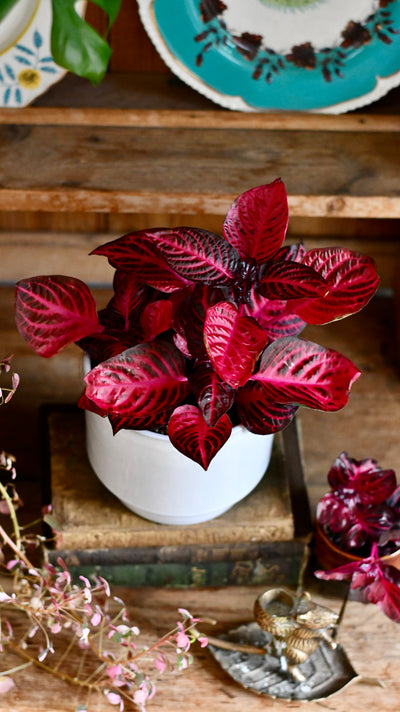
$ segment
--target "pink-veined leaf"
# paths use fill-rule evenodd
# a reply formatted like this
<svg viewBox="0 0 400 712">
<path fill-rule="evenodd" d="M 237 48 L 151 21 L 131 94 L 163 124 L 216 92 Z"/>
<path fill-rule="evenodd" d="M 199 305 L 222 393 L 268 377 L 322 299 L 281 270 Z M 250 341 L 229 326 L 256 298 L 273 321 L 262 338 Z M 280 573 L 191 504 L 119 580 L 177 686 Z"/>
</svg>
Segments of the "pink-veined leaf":
<svg viewBox="0 0 400 712">
<path fill-rule="evenodd" d="M 131 333 L 124 335 L 126 337 L 121 339 L 117 336 L 103 332 L 103 333 L 83 338 L 76 342 L 79 347 L 90 356 L 91 361 L 93 365 L 97 364 L 119 354 L 135 345 L 141 340 Z"/>
<path fill-rule="evenodd" d="M 114 435 L 122 429 L 133 430 L 150 430 L 157 431 L 166 429 L 172 410 L 165 411 L 167 412 L 162 411 L 154 414 L 150 414 L 146 417 L 135 417 L 113 414 L 114 413 L 109 414 L 109 418 L 113 431 Z"/>
<path fill-rule="evenodd" d="M 257 360 L 268 339 L 265 333 L 253 318 L 241 315 L 237 307 L 229 302 L 221 302 L 208 309 L 204 327 L 204 340 L 209 358 L 216 372 L 229 385 L 234 388 L 244 385 L 252 374 Z"/>
<path fill-rule="evenodd" d="M 145 306 L 140 316 L 140 324 L 143 330 L 143 341 L 150 341 L 156 338 L 160 334 L 166 331 L 172 327 L 173 315 L 173 306 L 171 301 L 167 300 L 159 300 L 149 303 Z"/>
<path fill-rule="evenodd" d="M 301 318 L 287 309 L 287 302 L 280 300 L 270 300 L 252 290 L 250 298 L 244 306 L 244 313 L 248 316 L 255 318 L 259 325 L 266 333 L 270 341 L 287 336 L 298 336 L 307 324 Z"/>
<path fill-rule="evenodd" d="M 113 284 L 114 294 L 104 310 L 99 311 L 99 321 L 109 329 L 122 331 L 128 331 L 136 326 L 137 314 L 149 300 L 149 288 L 137 279 L 135 275 L 132 273 L 117 269 L 114 276 Z"/>
<path fill-rule="evenodd" d="M 210 426 L 215 426 L 221 416 L 228 412 L 234 401 L 236 390 L 220 379 L 209 362 L 203 362 L 189 375 L 189 381 L 199 407 L 206 422 Z"/>
<path fill-rule="evenodd" d="M 89 372 L 85 377 L 86 389 L 86 396 L 101 408 L 104 408 L 107 412 L 131 417 L 136 416 L 145 417 L 174 407 L 184 399 L 188 392 L 188 382 L 185 372 L 185 357 L 169 342 L 154 341 L 140 344 L 107 361 L 100 364 Z"/>
<path fill-rule="evenodd" d="M 351 361 L 338 352 L 302 339 L 287 337 L 273 342 L 265 349 L 261 358 L 259 371 L 251 378 L 261 384 L 265 390 L 265 396 L 270 398 L 272 402 L 302 405 L 326 411 L 335 411 L 346 405 L 351 386 L 361 373 Z"/>
<path fill-rule="evenodd" d="M 314 572 L 316 577 L 325 580 L 351 581 L 351 590 L 360 589 L 365 602 L 375 603 L 389 619 L 400 622 L 400 572 L 397 567 L 389 563 L 390 557 L 379 557 L 377 544 L 373 543 L 370 556 L 328 571 L 318 570 Z"/>
<path fill-rule="evenodd" d="M 374 261 L 370 258 L 347 249 L 335 247 L 328 248 L 316 248 L 306 253 L 301 263 L 311 267 L 316 271 L 326 280 L 330 292 L 324 297 L 300 302 L 295 308 L 296 313 L 308 323 L 313 324 L 322 324 L 354 314 L 363 308 L 375 293 L 379 283 Z"/>
<path fill-rule="evenodd" d="M 213 458 L 229 438 L 232 428 L 231 421 L 227 415 L 223 415 L 214 427 L 208 426 L 198 408 L 191 405 L 183 405 L 175 409 L 168 424 L 168 434 L 172 444 L 182 453 L 199 464 L 203 469 L 207 470 L 210 463 Z"/>
<path fill-rule="evenodd" d="M 85 391 L 81 395 L 78 401 L 77 405 L 84 410 L 87 410 L 96 414 L 104 418 L 107 414 L 107 410 L 98 406 L 92 401 L 87 397 Z"/>
<path fill-rule="evenodd" d="M 364 507 L 368 507 L 383 503 L 395 492 L 397 483 L 395 471 L 391 469 L 385 471 L 378 465 L 377 461 L 371 458 L 366 458 L 359 460 L 348 456 L 347 452 L 342 452 L 335 460 L 328 473 L 327 478 L 330 486 L 333 491 L 344 491 L 346 498 L 351 496 L 356 497 L 361 502 Z"/>
<path fill-rule="evenodd" d="M 235 403 L 238 419 L 247 429 L 256 434 L 268 434 L 278 432 L 284 429 L 292 420 L 298 409 L 298 406 L 287 404 L 274 403 L 270 401 L 263 388 L 257 381 L 250 380 L 237 392 Z"/>
<path fill-rule="evenodd" d="M 207 310 L 221 298 L 221 290 L 216 289 L 202 285 L 196 285 L 194 290 L 177 311 L 174 321 L 174 327 L 176 331 L 183 339 L 182 346 L 186 342 L 188 350 L 192 357 L 203 359 L 207 356 L 203 336 L 204 326 Z"/>
<path fill-rule="evenodd" d="M 204 230 L 190 227 L 179 227 L 157 233 L 157 247 L 160 252 L 171 268 L 185 279 L 201 283 L 208 286 L 223 286 L 232 284 L 240 261 L 236 250 L 222 237 Z"/>
<path fill-rule="evenodd" d="M 169 293 L 190 286 L 190 283 L 171 269 L 157 248 L 156 239 L 157 235 L 170 232 L 169 229 L 160 228 L 152 231 L 139 231 L 127 234 L 96 248 L 91 254 L 106 256 L 112 266 L 125 271 L 132 271 L 138 280 L 163 292 Z"/>
<path fill-rule="evenodd" d="M 324 296 L 328 290 L 327 282 L 312 268 L 294 261 L 287 260 L 285 261 L 273 261 L 267 264 L 264 272 L 257 289 L 260 294 L 269 299 L 284 300 L 305 297 L 312 298 Z"/>
<path fill-rule="evenodd" d="M 274 257 L 275 260 L 290 260 L 300 262 L 306 253 L 306 249 L 303 243 L 293 243 L 288 245 L 282 246 L 278 251 Z"/>
<path fill-rule="evenodd" d="M 86 336 L 102 332 L 104 327 L 100 325 L 97 314 L 95 301 L 86 284 L 79 279 L 60 275 L 52 276 L 39 276 L 19 281 L 16 286 L 15 312 L 16 324 L 20 334 L 34 351 L 44 357 L 50 357 L 57 353 L 65 346 Z"/>
<path fill-rule="evenodd" d="M 276 254 L 284 240 L 288 224 L 288 209 L 286 191 L 282 179 L 277 179 L 271 183 L 253 188 L 239 196 L 230 207 L 225 219 L 223 229 L 224 235 L 228 242 L 235 247 L 242 259 L 254 260 L 258 263 L 266 262 Z"/>
</svg>

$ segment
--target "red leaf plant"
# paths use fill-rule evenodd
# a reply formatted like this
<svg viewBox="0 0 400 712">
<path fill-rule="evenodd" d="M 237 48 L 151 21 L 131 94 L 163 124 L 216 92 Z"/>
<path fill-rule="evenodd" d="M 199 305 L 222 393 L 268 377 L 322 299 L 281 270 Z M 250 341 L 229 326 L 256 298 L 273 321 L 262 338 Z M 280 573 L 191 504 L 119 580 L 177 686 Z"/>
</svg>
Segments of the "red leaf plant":
<svg viewBox="0 0 400 712">
<path fill-rule="evenodd" d="M 379 606 L 386 616 L 395 621 L 400 623 L 400 553 L 396 552 L 384 557 L 379 557 L 377 544 L 373 543 L 370 556 L 329 571 L 318 570 L 314 574 L 321 579 L 328 580 L 351 581 L 350 588 L 354 590 L 360 590 L 364 601 L 373 603 Z"/>
<path fill-rule="evenodd" d="M 344 551 L 360 557 L 366 556 L 371 550 L 371 545 L 376 544 L 379 549 L 379 556 L 390 555 L 400 547 L 400 489 L 397 485 L 395 472 L 391 469 L 387 470 L 380 468 L 375 460 L 368 458 L 357 460 L 342 452 L 336 459 L 327 475 L 331 491 L 324 495 L 317 505 L 316 516 L 318 522 L 334 545 Z"/>
<path fill-rule="evenodd" d="M 77 279 L 57 275 L 20 280 L 16 289 L 16 324 L 22 336 L 37 353 L 50 357 L 68 343 L 75 342 L 91 356 L 93 369 L 87 376 L 80 406 L 108 416 L 116 429 L 121 427 L 151 429 L 154 423 L 169 430 L 178 449 L 205 467 L 230 436 L 231 424 L 243 423 L 250 431 L 267 434 L 281 430 L 291 421 L 299 405 L 335 412 L 346 404 L 352 383 L 361 375 L 358 369 L 343 355 L 298 337 L 306 323 L 323 324 L 359 311 L 375 293 L 379 281 L 372 259 L 341 248 L 318 248 L 307 252 L 302 245 L 283 246 L 288 223 L 287 196 L 281 179 L 249 190 L 238 197 L 228 211 L 223 226 L 223 236 L 191 227 L 161 228 L 132 232 L 98 247 L 92 253 L 105 256 L 115 269 L 114 295 L 106 308 L 96 313 L 88 287 Z"/>
</svg>

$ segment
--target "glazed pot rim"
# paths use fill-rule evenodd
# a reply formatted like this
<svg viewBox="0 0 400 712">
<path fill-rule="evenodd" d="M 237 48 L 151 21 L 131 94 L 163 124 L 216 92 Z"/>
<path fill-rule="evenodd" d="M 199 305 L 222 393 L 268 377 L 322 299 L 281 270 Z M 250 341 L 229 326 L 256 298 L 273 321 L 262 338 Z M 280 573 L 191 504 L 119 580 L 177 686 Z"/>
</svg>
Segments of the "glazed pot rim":
<svg viewBox="0 0 400 712">
<path fill-rule="evenodd" d="M 331 541 L 324 528 L 318 521 L 315 522 L 315 528 L 316 534 L 322 538 L 327 546 L 336 554 L 346 558 L 350 561 L 354 561 L 354 562 L 362 560 L 362 557 L 358 556 L 347 551 L 339 547 Z"/>
</svg>

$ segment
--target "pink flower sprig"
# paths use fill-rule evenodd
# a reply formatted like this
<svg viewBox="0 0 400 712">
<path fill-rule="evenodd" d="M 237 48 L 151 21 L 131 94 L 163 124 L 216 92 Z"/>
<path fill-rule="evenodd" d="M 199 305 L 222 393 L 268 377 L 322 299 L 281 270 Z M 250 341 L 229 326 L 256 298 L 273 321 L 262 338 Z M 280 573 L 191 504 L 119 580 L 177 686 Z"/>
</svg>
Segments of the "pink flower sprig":
<svg viewBox="0 0 400 712">
<path fill-rule="evenodd" d="M 13 592 L 8 593 L 0 588 L 0 653 L 8 648 L 22 657 L 26 662 L 17 668 L 0 671 L 0 693 L 6 693 L 14 687 L 12 674 L 27 665 L 35 665 L 42 670 L 71 683 L 87 689 L 88 693 L 101 692 L 111 705 L 122 711 L 128 701 L 142 710 L 156 692 L 156 678 L 167 670 L 185 670 L 192 662 L 191 647 L 197 640 L 201 646 L 207 645 L 207 639 L 195 627 L 201 620 L 193 617 L 186 609 L 179 609 L 182 618 L 173 629 L 150 645 L 140 644 L 140 629 L 131 623 L 126 606 L 122 600 L 112 595 L 108 582 L 99 575 L 93 582 L 83 575 L 75 582 L 64 560 L 59 558 L 56 566 L 45 563 L 39 567 L 34 566 L 27 557 L 12 499 L 4 485 L 0 481 L 0 493 L 7 506 L 4 512 L 11 513 L 14 530 L 12 538 L 0 524 L 0 539 L 3 551 L 11 549 L 13 555 L 4 566 L 14 574 Z M 71 659 L 78 659 L 77 672 L 71 672 Z M 62 665 L 67 662 L 68 673 Z"/>
</svg>

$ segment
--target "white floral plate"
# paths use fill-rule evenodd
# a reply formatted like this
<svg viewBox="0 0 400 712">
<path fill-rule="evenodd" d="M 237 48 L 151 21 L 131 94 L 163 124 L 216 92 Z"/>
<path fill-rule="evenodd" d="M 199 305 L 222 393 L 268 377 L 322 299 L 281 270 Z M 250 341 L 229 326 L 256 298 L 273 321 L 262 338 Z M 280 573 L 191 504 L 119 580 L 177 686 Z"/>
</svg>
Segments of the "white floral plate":
<svg viewBox="0 0 400 712">
<path fill-rule="evenodd" d="M 212 100 L 230 109 L 249 111 L 278 110 L 297 110 L 338 113 L 354 109 L 378 99 L 390 89 L 400 84 L 400 0 L 138 0 L 142 21 L 155 46 L 166 63 L 182 80 Z"/>
<path fill-rule="evenodd" d="M 0 106 L 7 107 L 22 107 L 27 105 L 65 75 L 66 70 L 55 64 L 50 54 L 50 37 L 52 16 L 50 0 L 20 0 L 0 24 Z M 80 3 L 77 10 L 81 15 L 84 11 L 84 5 Z"/>
</svg>

